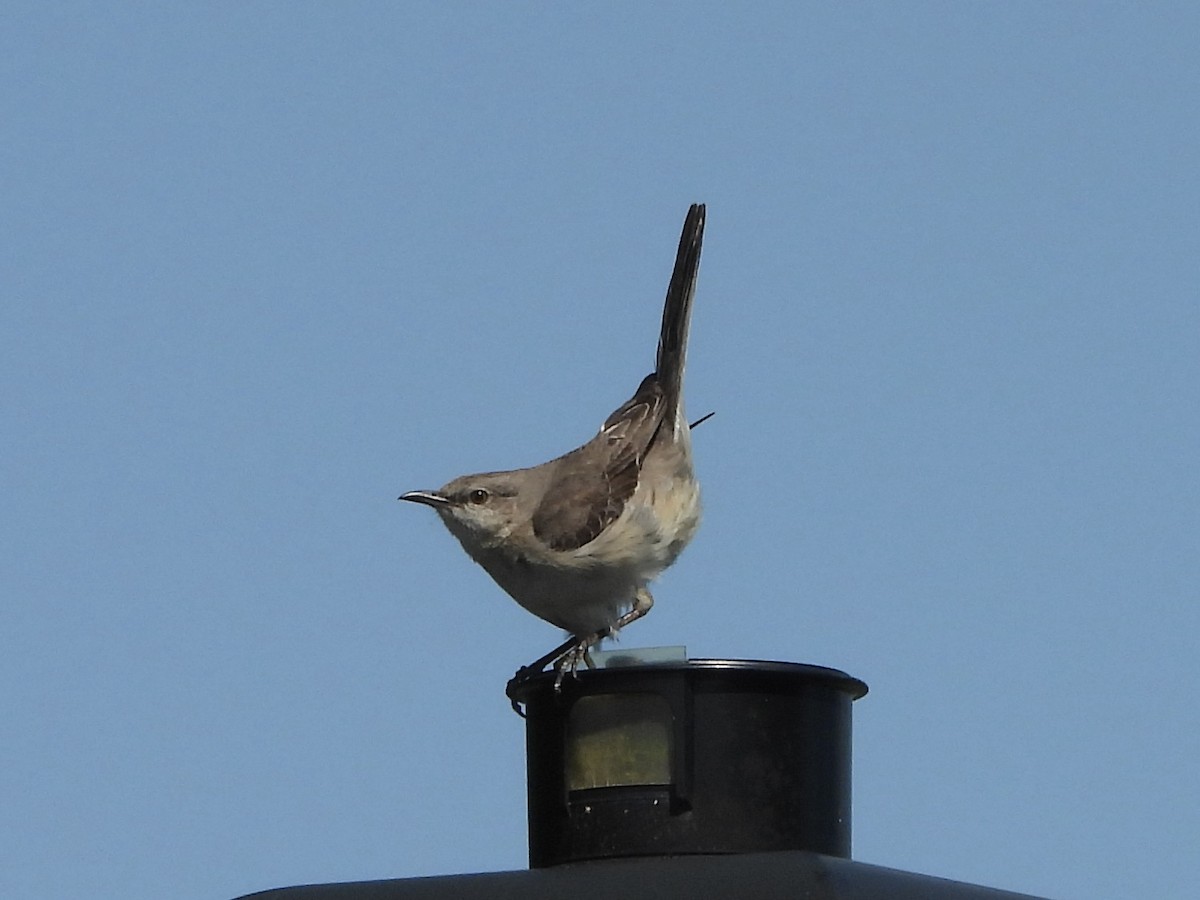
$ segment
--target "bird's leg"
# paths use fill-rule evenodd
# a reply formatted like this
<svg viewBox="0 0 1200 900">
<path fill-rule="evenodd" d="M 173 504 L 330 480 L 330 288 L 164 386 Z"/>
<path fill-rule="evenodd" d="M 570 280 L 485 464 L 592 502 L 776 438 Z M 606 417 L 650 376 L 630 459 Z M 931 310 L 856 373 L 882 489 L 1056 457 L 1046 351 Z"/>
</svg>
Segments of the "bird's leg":
<svg viewBox="0 0 1200 900">
<path fill-rule="evenodd" d="M 642 586 L 636 591 L 632 608 L 626 613 L 620 617 L 608 633 L 613 633 L 642 617 L 648 613 L 652 607 L 654 602 L 652 595 L 646 587 Z"/>
<path fill-rule="evenodd" d="M 614 625 L 579 639 L 560 656 L 555 663 L 556 676 L 554 692 L 559 693 L 565 674 L 569 671 L 572 675 L 576 675 L 580 661 L 584 662 L 589 669 L 595 668 L 589 652 L 590 648 L 603 639 L 614 635 L 620 629 L 644 616 L 653 606 L 653 598 L 648 589 L 643 586 L 637 589 L 631 609 L 620 617 Z"/>
<path fill-rule="evenodd" d="M 588 635 L 581 636 L 575 635 L 532 663 L 517 670 L 512 681 L 520 682 L 541 673 L 547 664 L 552 663 L 556 673 L 555 692 L 560 692 L 563 679 L 568 672 L 575 675 L 581 662 L 591 669 L 595 667 L 590 655 L 590 648 L 606 637 L 612 636 L 620 629 L 644 616 L 653 606 L 653 597 L 645 586 L 637 589 L 631 609 L 620 617 L 614 625 Z"/>
</svg>

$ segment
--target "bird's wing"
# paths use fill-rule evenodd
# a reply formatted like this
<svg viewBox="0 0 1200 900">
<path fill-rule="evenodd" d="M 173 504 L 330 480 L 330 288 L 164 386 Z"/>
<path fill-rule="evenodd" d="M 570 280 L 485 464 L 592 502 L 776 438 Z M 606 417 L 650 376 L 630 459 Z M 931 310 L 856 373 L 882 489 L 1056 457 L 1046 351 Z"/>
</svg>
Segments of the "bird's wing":
<svg viewBox="0 0 1200 900">
<path fill-rule="evenodd" d="M 662 422 L 665 409 L 663 391 L 656 377 L 651 375 L 644 380 L 633 397 L 609 417 L 594 439 L 558 460 L 557 472 L 532 517 L 533 533 L 552 549 L 560 551 L 575 550 L 591 542 L 619 517 L 637 488 L 642 461 Z"/>
</svg>

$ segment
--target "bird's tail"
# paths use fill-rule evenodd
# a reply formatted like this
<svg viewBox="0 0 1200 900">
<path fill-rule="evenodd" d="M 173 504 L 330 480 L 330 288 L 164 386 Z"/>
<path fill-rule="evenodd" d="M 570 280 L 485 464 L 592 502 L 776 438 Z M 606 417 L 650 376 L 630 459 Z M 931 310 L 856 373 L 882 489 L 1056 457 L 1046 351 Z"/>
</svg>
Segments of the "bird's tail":
<svg viewBox="0 0 1200 900">
<path fill-rule="evenodd" d="M 656 374 L 667 401 L 668 421 L 678 421 L 682 411 L 681 397 L 691 310 L 699 264 L 705 219 L 705 205 L 693 203 L 688 212 L 683 227 L 675 264 L 665 301 L 657 355 Z"/>
</svg>

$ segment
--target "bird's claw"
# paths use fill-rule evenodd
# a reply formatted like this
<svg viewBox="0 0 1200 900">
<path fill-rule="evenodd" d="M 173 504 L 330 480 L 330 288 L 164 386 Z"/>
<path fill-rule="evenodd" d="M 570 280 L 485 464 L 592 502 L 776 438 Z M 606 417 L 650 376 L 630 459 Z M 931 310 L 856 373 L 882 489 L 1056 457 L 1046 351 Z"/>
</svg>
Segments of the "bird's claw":
<svg viewBox="0 0 1200 900">
<path fill-rule="evenodd" d="M 555 694 L 561 693 L 561 685 L 568 671 L 573 678 L 577 678 L 580 662 L 584 663 L 588 669 L 594 669 L 595 665 L 590 655 L 590 648 L 595 642 L 594 635 L 580 640 L 559 657 L 554 664 L 556 675 L 554 686 Z"/>
<path fill-rule="evenodd" d="M 525 714 L 514 695 L 514 689 L 544 672 L 547 665 L 551 664 L 555 673 L 554 691 L 556 695 L 561 694 L 563 680 L 569 672 L 572 677 L 576 677 L 581 661 L 589 670 L 596 667 L 590 655 L 590 648 L 610 633 L 606 631 L 581 637 L 573 637 L 530 664 L 520 667 L 509 681 L 506 691 L 514 711 L 524 719 Z"/>
</svg>

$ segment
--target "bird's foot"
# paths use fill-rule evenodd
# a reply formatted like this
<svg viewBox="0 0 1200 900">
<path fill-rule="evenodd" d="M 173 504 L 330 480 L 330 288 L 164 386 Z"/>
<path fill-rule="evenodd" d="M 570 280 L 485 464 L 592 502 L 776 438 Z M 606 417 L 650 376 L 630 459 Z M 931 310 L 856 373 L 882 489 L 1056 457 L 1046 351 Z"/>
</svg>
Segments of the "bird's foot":
<svg viewBox="0 0 1200 900">
<path fill-rule="evenodd" d="M 576 678 L 580 662 L 584 663 L 588 669 L 594 669 L 595 665 L 590 655 L 590 647 L 600 640 L 600 635 L 593 635 L 586 638 L 580 639 L 553 663 L 556 674 L 554 689 L 556 694 L 561 693 L 561 686 L 565 676 L 569 673 L 572 677 Z"/>
<path fill-rule="evenodd" d="M 575 678 L 581 661 L 589 670 L 596 667 L 590 655 L 590 648 L 612 633 L 612 628 L 582 637 L 574 636 L 533 662 L 518 669 L 508 684 L 506 691 L 515 712 L 524 717 L 524 712 L 513 695 L 516 688 L 538 675 L 542 674 L 548 664 L 552 664 L 556 674 L 554 688 L 556 695 L 561 693 L 562 683 L 568 672 Z"/>
</svg>

